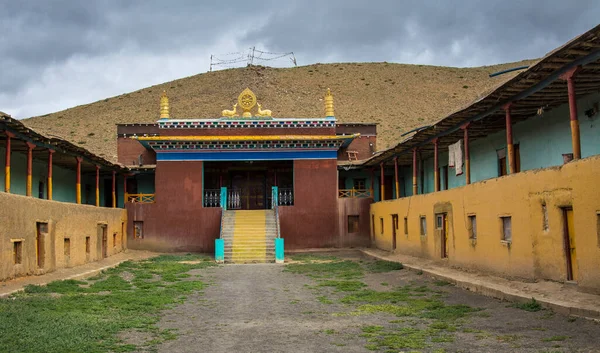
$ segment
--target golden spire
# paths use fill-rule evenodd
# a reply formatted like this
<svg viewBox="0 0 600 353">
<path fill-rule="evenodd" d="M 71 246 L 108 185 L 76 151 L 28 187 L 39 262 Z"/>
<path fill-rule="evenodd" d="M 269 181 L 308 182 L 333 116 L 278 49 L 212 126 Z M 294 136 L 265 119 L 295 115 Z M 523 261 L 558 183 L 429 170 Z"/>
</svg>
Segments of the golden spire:
<svg viewBox="0 0 600 353">
<path fill-rule="evenodd" d="M 325 116 L 328 117 L 333 117 L 335 116 L 334 112 L 333 97 L 329 88 L 328 87 L 325 97 L 324 101 L 325 105 Z"/>
<path fill-rule="evenodd" d="M 163 92 L 160 99 L 160 119 L 168 119 L 169 117 L 169 100 L 166 94 L 166 91 L 163 91 Z"/>
</svg>

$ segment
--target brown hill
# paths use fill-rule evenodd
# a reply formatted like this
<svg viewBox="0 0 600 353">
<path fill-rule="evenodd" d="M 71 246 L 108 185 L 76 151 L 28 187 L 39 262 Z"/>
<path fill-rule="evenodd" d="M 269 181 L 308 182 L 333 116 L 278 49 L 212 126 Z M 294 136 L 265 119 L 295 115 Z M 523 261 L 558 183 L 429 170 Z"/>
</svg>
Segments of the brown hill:
<svg viewBox="0 0 600 353">
<path fill-rule="evenodd" d="M 250 67 L 210 72 L 180 79 L 43 116 L 26 119 L 24 123 L 37 131 L 62 137 L 112 161 L 116 161 L 116 123 L 151 123 L 157 121 L 159 114 L 159 96 L 164 89 L 170 97 L 172 118 L 214 118 L 219 116 L 222 109 L 230 109 L 240 92 L 247 86 L 254 91 L 264 108 L 272 110 L 274 117 L 321 117 L 324 113 L 322 98 L 327 87 L 331 88 L 335 98 L 336 119 L 341 122 L 374 122 L 379 124 L 378 131 L 379 136 L 378 149 L 384 149 L 398 142 L 402 133 L 435 121 L 474 100 L 484 92 L 512 77 L 517 73 L 506 74 L 495 78 L 489 78 L 488 74 L 509 68 L 532 64 L 531 60 L 514 63 L 472 68 L 460 68 L 384 63 L 315 64 L 308 66 L 281 69 L 260 67 Z"/>
</svg>

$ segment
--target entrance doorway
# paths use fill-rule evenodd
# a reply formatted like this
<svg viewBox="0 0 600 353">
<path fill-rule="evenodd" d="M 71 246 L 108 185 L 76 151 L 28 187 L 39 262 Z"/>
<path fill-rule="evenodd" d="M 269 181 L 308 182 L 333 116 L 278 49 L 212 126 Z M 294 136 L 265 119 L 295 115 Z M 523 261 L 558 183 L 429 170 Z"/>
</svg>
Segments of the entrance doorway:
<svg viewBox="0 0 600 353">
<path fill-rule="evenodd" d="M 578 268 L 577 264 L 576 249 L 575 236 L 573 218 L 573 209 L 569 207 L 567 208 L 563 208 L 564 238 L 563 242 L 564 246 L 564 250 L 566 262 L 567 278 L 568 281 L 577 281 Z"/>
<path fill-rule="evenodd" d="M 396 250 L 397 244 L 397 234 L 399 219 L 398 221 L 398 216 L 397 214 L 393 214 L 392 217 L 392 229 L 393 233 L 392 246 L 392 250 Z"/>
<path fill-rule="evenodd" d="M 240 209 L 250 210 L 265 209 L 266 207 L 266 195 L 267 191 L 266 184 L 266 171 L 230 171 L 231 188 L 234 193 L 239 192 L 240 200 Z"/>
<path fill-rule="evenodd" d="M 448 242 L 448 220 L 447 213 L 441 213 L 436 215 L 436 228 L 440 235 L 441 258 L 447 258 L 449 253 Z"/>
</svg>

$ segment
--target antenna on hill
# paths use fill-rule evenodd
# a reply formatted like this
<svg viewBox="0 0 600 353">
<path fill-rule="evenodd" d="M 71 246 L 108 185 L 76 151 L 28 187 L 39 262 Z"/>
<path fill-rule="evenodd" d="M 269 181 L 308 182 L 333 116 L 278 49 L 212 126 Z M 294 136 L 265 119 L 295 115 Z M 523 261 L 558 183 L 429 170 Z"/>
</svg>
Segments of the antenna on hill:
<svg viewBox="0 0 600 353">
<path fill-rule="evenodd" d="M 262 65 L 267 62 L 273 62 L 273 65 L 268 66 L 276 66 L 278 61 L 281 61 L 282 59 L 289 58 L 293 65 L 297 67 L 297 61 L 294 52 L 279 53 L 262 51 L 253 46 L 249 49 L 247 53 L 241 52 L 234 52 L 216 55 L 211 54 L 209 71 L 213 71 L 213 69 L 243 67 L 245 62 L 245 66 Z"/>
</svg>

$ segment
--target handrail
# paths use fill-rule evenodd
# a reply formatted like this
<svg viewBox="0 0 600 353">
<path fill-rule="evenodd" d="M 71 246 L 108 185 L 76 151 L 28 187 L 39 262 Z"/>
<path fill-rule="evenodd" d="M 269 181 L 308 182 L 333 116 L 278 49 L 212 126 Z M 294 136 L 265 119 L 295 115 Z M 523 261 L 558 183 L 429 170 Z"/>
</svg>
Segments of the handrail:
<svg viewBox="0 0 600 353">
<path fill-rule="evenodd" d="M 341 198 L 367 198 L 372 197 L 370 189 L 356 189 L 352 188 L 354 189 L 339 189 L 339 192 L 338 197 Z"/>
<path fill-rule="evenodd" d="M 125 199 L 127 202 L 134 203 L 155 203 L 155 194 L 146 194 L 142 193 L 134 194 L 125 193 Z"/>
<path fill-rule="evenodd" d="M 277 238 L 281 238 L 280 232 L 279 211 L 278 212 L 279 206 L 278 191 L 278 187 L 273 185 L 272 190 L 272 200 L 271 205 L 272 203 L 272 209 L 274 209 L 275 217 L 275 222 L 277 234 Z"/>
</svg>

